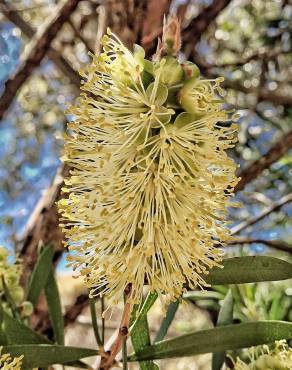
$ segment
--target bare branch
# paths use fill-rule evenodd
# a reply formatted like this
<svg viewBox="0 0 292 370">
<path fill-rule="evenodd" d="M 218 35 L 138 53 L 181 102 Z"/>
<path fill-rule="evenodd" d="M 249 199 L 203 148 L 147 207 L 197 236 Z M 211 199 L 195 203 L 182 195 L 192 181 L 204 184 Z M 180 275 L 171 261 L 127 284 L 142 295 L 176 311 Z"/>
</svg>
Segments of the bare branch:
<svg viewBox="0 0 292 370">
<path fill-rule="evenodd" d="M 58 6 L 56 11 L 40 29 L 27 47 L 21 58 L 21 62 L 19 67 L 13 77 L 7 80 L 4 92 L 0 99 L 0 120 L 2 119 L 20 88 L 32 73 L 33 69 L 39 65 L 46 54 L 53 40 L 63 25 L 67 20 L 75 9 L 80 1 L 81 0 L 68 0 L 65 2 Z"/>
<path fill-rule="evenodd" d="M 271 91 L 266 88 L 267 87 L 262 87 L 259 91 L 255 88 L 248 88 L 242 85 L 238 82 L 237 81 L 225 80 L 223 84 L 225 88 L 229 88 L 248 94 L 258 94 L 258 101 L 269 101 L 277 105 L 291 105 L 292 103 L 292 96 L 287 92 L 285 92 L 283 88 L 278 88 L 277 90 Z"/>
<path fill-rule="evenodd" d="M 260 87 L 248 88 L 241 84 L 241 82 L 227 79 L 223 83 L 223 87 L 248 94 L 253 94 L 257 96 L 257 101 L 269 101 L 276 105 L 292 105 L 292 96 L 290 92 L 286 90 L 286 85 L 279 86 L 276 90 L 272 91 L 264 86 Z M 227 65 L 217 66 L 208 63 L 203 60 L 197 55 L 193 53 L 191 60 L 198 65 L 199 68 L 204 75 L 209 78 L 217 78 L 218 74 L 211 70 L 215 67 L 219 68 L 229 66 Z"/>
<path fill-rule="evenodd" d="M 231 228 L 231 235 L 234 235 L 251 226 L 260 221 L 273 212 L 277 211 L 278 210 L 283 206 L 288 203 L 292 201 L 292 193 L 289 194 L 284 196 L 280 199 L 272 204 L 271 206 L 267 207 L 257 216 L 241 223 L 238 225 Z"/>
<path fill-rule="evenodd" d="M 68 169 L 62 165 L 58 170 L 56 175 L 52 184 L 44 193 L 38 202 L 31 215 L 26 226 L 25 232 L 20 242 L 18 242 L 18 248 L 23 264 L 23 273 L 22 282 L 26 281 L 37 259 L 37 246 L 40 240 L 45 244 L 51 243 L 54 247 L 55 251 L 55 261 L 63 253 L 64 249 L 62 242 L 64 236 L 59 227 L 59 219 L 57 210 L 56 201 L 59 199 L 64 176 L 68 174 Z"/>
<path fill-rule="evenodd" d="M 235 189 L 236 192 L 241 190 L 250 182 L 259 176 L 264 170 L 268 168 L 274 163 L 278 161 L 292 146 L 292 130 L 282 136 L 270 149 L 267 154 L 258 159 L 245 169 L 241 171 L 239 175 L 241 178 L 240 182 L 237 185 Z"/>
<path fill-rule="evenodd" d="M 225 7 L 229 4 L 231 0 L 219 0 L 211 2 L 213 3 L 205 8 L 197 17 L 192 20 L 188 26 L 183 31 L 182 38 L 183 42 L 186 46 L 184 51 L 187 59 L 188 59 L 192 51 L 198 42 L 199 42 L 202 35 L 207 29 L 209 26 Z"/>
<path fill-rule="evenodd" d="M 219 64 L 213 64 L 205 63 L 205 68 L 217 68 L 236 67 L 240 67 L 248 63 L 253 60 L 261 60 L 265 59 L 265 61 L 272 60 L 276 58 L 281 55 L 288 54 L 289 52 L 278 48 L 274 50 L 264 49 L 263 49 L 251 54 L 245 58 L 241 58 L 232 62 L 225 63 Z"/>
<path fill-rule="evenodd" d="M 78 88 L 78 91 L 81 81 L 81 79 L 78 72 L 72 68 L 72 67 L 67 61 L 61 54 L 60 52 L 52 47 L 48 51 L 48 56 L 55 64 L 64 75 L 68 77 L 72 84 Z M 15 24 L 27 37 L 31 38 L 35 35 L 35 30 L 20 16 L 12 4 L 7 4 L 6 0 L 0 0 L 0 8 L 2 12 L 8 20 Z"/>
<path fill-rule="evenodd" d="M 267 245 L 267 246 L 281 251 L 291 253 L 292 255 L 292 246 L 287 243 L 281 241 L 275 240 L 255 239 L 244 237 L 238 237 L 240 238 L 235 238 L 230 242 L 226 245 L 228 246 L 240 244 L 255 244 L 255 243 Z"/>
<path fill-rule="evenodd" d="M 85 37 L 84 38 L 80 30 L 78 30 L 74 23 L 74 22 L 69 19 L 68 18 L 68 23 L 69 23 L 76 37 L 84 44 L 88 51 L 89 51 L 94 54 L 94 50 L 91 47 L 89 43 Z"/>
</svg>

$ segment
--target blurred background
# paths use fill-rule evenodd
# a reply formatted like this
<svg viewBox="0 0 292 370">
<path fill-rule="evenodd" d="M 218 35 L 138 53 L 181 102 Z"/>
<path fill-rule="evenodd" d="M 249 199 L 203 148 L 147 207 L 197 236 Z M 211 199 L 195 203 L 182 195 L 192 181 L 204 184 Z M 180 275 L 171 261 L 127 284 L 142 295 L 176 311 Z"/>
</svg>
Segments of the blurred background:
<svg viewBox="0 0 292 370">
<path fill-rule="evenodd" d="M 0 239 L 0 244 L 21 256 L 28 272 L 33 266 L 39 241 L 52 243 L 56 249 L 55 257 L 64 306 L 68 321 L 67 340 L 69 344 L 76 344 L 76 334 L 70 337 L 70 324 L 73 333 L 77 326 L 81 336 L 86 333 L 89 343 L 77 343 L 92 345 L 85 293 L 80 282 L 71 279 L 71 273 L 65 266 L 65 252 L 62 246 L 62 234 L 59 229 L 55 203 L 59 196 L 63 177 L 67 173 L 60 161 L 63 146 L 62 137 L 68 118 L 65 113 L 66 106 L 78 96 L 80 81 L 78 71 L 91 60 L 88 53 L 100 53 L 100 39 L 108 26 L 131 48 L 136 43 L 143 45 L 149 58 L 155 51 L 157 39 L 161 34 L 164 14 L 175 13 L 181 18 L 182 36 L 181 60 L 190 60 L 197 64 L 205 77 L 225 76 L 226 105 L 240 114 L 238 143 L 230 154 L 240 166 L 239 173 L 242 178 L 236 190 L 236 198 L 244 204 L 242 208 L 230 211 L 230 226 L 235 239 L 226 249 L 226 255 L 236 255 L 262 253 L 275 255 L 291 260 L 292 244 L 292 107 L 292 53 L 292 3 L 288 0 L 172 0 L 94 0 L 88 1 L 68 0 L 64 2 L 49 0 L 0 0 Z M 279 318 L 292 319 L 291 287 L 283 283 L 264 283 L 244 286 L 236 292 L 238 305 L 237 314 L 240 320 L 248 319 Z M 219 308 L 218 302 L 227 290 L 200 293 L 189 298 L 186 304 L 181 305 L 169 335 L 212 326 Z M 209 356 L 201 356 L 194 359 L 182 359 L 172 363 L 163 362 L 165 369 L 210 369 Z M 39 307 L 39 316 L 35 318 L 35 326 L 42 331 L 48 330 L 45 308 Z M 161 316 L 161 308 L 157 306 L 150 321 L 153 329 Z M 112 319 L 107 334 L 109 338 L 116 325 Z"/>
</svg>

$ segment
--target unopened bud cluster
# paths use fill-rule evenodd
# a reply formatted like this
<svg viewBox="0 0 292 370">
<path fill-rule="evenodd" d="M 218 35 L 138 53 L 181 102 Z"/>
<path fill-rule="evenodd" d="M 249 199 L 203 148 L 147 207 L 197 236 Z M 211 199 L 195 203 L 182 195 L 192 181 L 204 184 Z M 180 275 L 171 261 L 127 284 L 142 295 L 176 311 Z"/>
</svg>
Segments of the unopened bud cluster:
<svg viewBox="0 0 292 370">
<path fill-rule="evenodd" d="M 131 284 L 131 300 L 136 303 L 141 300 L 143 286 L 146 282 L 152 290 L 173 299 L 180 297 L 185 287 L 205 286 L 203 277 L 211 267 L 220 265 L 222 253 L 218 246 L 230 238 L 225 219 L 230 198 L 237 181 L 235 174 L 236 166 L 226 153 L 236 140 L 236 127 L 231 116 L 223 110 L 220 84 L 223 79 L 208 80 L 201 77 L 198 67 L 191 62 L 179 63 L 175 57 L 168 55 L 154 61 L 145 60 L 145 51 L 137 44 L 132 54 L 110 30 L 103 40 L 103 54 L 93 57 L 92 63 L 84 74 L 83 92 L 75 106 L 69 109 L 76 119 L 68 125 L 69 131 L 65 138 L 65 160 L 72 168 L 63 191 L 69 195 L 58 203 L 62 217 L 62 226 L 67 237 L 67 245 L 71 251 L 68 262 L 82 274 L 93 295 L 107 295 L 112 303 L 121 298 L 125 287 Z"/>
<path fill-rule="evenodd" d="M 22 361 L 24 356 L 22 355 L 18 357 L 13 357 L 8 353 L 2 353 L 1 355 L 2 349 L 2 347 L 0 347 L 0 369 L 7 370 L 20 370 L 22 365 Z"/>
<path fill-rule="evenodd" d="M 4 288 L 3 284 L 6 284 L 7 289 L 8 289 L 11 296 L 16 304 L 20 304 L 24 297 L 24 293 L 23 289 L 20 285 L 20 278 L 22 270 L 21 265 L 18 260 L 14 263 L 10 263 L 8 260 L 9 256 L 9 251 L 5 248 L 0 246 L 0 293 L 4 292 Z"/>
<path fill-rule="evenodd" d="M 249 361 L 245 362 L 238 358 L 234 364 L 234 370 L 292 370 L 292 348 L 288 346 L 287 342 L 284 340 L 275 343 L 274 348 L 270 350 L 268 346 L 266 345 L 249 349 Z"/>
</svg>

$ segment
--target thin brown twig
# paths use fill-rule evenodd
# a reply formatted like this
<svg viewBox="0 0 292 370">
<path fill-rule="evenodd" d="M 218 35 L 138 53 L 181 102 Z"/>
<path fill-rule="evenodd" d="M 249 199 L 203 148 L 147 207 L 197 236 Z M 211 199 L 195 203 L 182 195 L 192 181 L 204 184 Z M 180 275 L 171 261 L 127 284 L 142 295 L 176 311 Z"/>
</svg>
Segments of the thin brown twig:
<svg viewBox="0 0 292 370">
<path fill-rule="evenodd" d="M 241 171 L 239 175 L 241 178 L 235 189 L 235 192 L 243 190 L 245 186 L 260 175 L 264 170 L 268 168 L 274 163 L 278 161 L 292 147 L 292 130 L 285 134 L 270 148 L 268 152 L 245 169 Z"/>
<path fill-rule="evenodd" d="M 75 25 L 73 21 L 70 19 L 68 19 L 68 22 L 74 33 L 77 38 L 84 44 L 88 51 L 94 54 L 94 50 L 91 47 L 89 43 L 83 35 L 82 36 L 81 30 L 78 30 Z"/>
<path fill-rule="evenodd" d="M 260 221 L 273 212 L 274 212 L 278 210 L 283 206 L 288 203 L 292 201 L 292 193 L 289 194 L 284 196 L 277 201 L 272 203 L 272 205 L 267 207 L 258 215 L 257 216 L 240 223 L 240 224 L 231 228 L 231 235 L 233 235 L 237 234 L 247 228 L 251 226 Z"/>
<path fill-rule="evenodd" d="M 61 54 L 60 52 L 51 46 L 48 52 L 48 56 L 55 64 L 62 73 L 69 78 L 70 82 L 79 90 L 80 85 L 81 81 L 81 78 L 79 74 L 67 61 Z M 0 7 L 1 11 L 5 16 L 8 20 L 15 24 L 27 37 L 31 38 L 35 35 L 36 31 L 20 16 L 12 4 L 8 4 L 6 0 L 0 0 Z"/>
<path fill-rule="evenodd" d="M 274 59 L 283 54 L 288 54 L 288 51 L 286 51 L 277 49 L 272 51 L 268 50 L 261 50 L 253 53 L 248 56 L 249 57 L 239 59 L 232 62 L 228 62 L 219 64 L 212 64 L 206 63 L 204 64 L 205 68 L 218 68 L 235 67 L 239 67 L 244 65 L 254 60 L 260 60 L 265 59 L 265 61 L 271 60 Z"/>
<path fill-rule="evenodd" d="M 239 81 L 225 79 L 222 85 L 225 88 L 230 89 L 247 94 L 252 94 L 256 95 L 259 101 L 269 101 L 276 105 L 292 105 L 292 95 L 286 92 L 284 84 L 273 91 L 269 90 L 266 86 L 262 86 L 260 90 L 256 87 L 246 87 Z M 216 66 L 208 63 L 201 59 L 196 53 L 192 53 L 191 61 L 197 64 L 201 71 L 206 77 L 210 78 L 214 78 L 218 77 L 218 74 L 211 70 Z"/>
<path fill-rule="evenodd" d="M 131 293 L 131 285 L 128 285 L 125 290 L 124 292 L 125 298 L 124 310 L 123 310 L 121 322 L 119 328 L 118 334 L 115 342 L 112 348 L 108 357 L 109 358 L 102 359 L 101 364 L 100 370 L 108 370 L 115 364 L 116 360 L 115 361 L 116 356 L 121 349 L 123 342 L 123 341 L 127 340 L 129 329 L 130 316 L 132 307 L 132 303 L 130 303 L 128 299 Z"/>
<path fill-rule="evenodd" d="M 276 240 L 269 240 L 257 238 L 240 237 L 236 238 L 235 238 L 226 245 L 227 246 L 235 245 L 240 244 L 252 244 L 257 243 L 266 245 L 269 247 L 285 252 L 292 254 L 292 246 L 282 241 Z"/>
<path fill-rule="evenodd" d="M 96 54 L 99 55 L 101 51 L 101 44 L 102 36 L 104 35 L 106 27 L 107 20 L 106 17 L 107 11 L 106 4 L 103 5 L 103 4 L 98 7 L 98 25 L 96 37 L 95 45 L 94 49 Z"/>
<path fill-rule="evenodd" d="M 48 56 L 55 64 L 58 68 L 65 76 L 69 78 L 70 82 L 78 89 L 75 90 L 79 91 L 80 84 L 81 82 L 81 78 L 79 74 L 68 62 L 61 54 L 60 52 L 51 46 L 48 52 Z M 12 4 L 8 4 L 6 0 L 0 0 L 0 7 L 1 11 L 5 16 L 8 20 L 15 24 L 27 37 L 32 38 L 36 32 L 18 13 Z"/>
<path fill-rule="evenodd" d="M 198 16 L 193 19 L 190 23 L 182 32 L 182 39 L 185 45 L 184 53 L 187 60 L 190 56 L 192 51 L 200 40 L 202 35 L 214 21 L 216 18 L 222 11 L 230 2 L 232 0 L 216 0 L 218 1 L 213 1 L 211 5 L 202 10 Z"/>
<path fill-rule="evenodd" d="M 77 6 L 80 0 L 68 0 L 60 5 L 58 5 L 54 13 L 40 29 L 31 41 L 22 55 L 20 65 L 14 75 L 6 81 L 4 92 L 0 99 L 0 121 L 9 108 L 18 91 L 31 74 L 34 69 L 39 65 L 49 49 L 53 40 L 63 25 L 68 19 Z"/>
</svg>

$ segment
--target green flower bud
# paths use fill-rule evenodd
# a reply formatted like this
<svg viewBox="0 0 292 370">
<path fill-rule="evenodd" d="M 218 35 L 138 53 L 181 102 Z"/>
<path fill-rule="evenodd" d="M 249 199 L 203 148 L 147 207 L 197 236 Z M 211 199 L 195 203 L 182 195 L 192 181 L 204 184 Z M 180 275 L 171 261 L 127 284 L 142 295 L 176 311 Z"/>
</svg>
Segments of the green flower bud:
<svg viewBox="0 0 292 370">
<path fill-rule="evenodd" d="M 182 67 L 179 63 L 174 57 L 168 56 L 162 59 L 160 63 L 164 63 L 161 73 L 160 77 L 160 81 L 164 84 L 168 86 L 174 85 L 182 81 L 183 77 L 183 71 Z M 156 71 L 154 71 L 154 75 L 157 73 L 159 73 L 159 69 L 156 69 Z"/>
<path fill-rule="evenodd" d="M 219 84 L 221 81 L 221 79 L 213 80 L 201 80 L 196 77 L 192 77 L 187 80 L 182 88 L 177 95 L 177 100 L 178 102 L 186 112 L 193 114 L 200 114 L 202 116 L 209 112 L 218 110 L 218 103 L 221 103 L 216 97 L 216 91 L 220 88 Z"/>
<path fill-rule="evenodd" d="M 185 78 L 186 79 L 188 79 L 194 77 L 196 78 L 200 76 L 200 71 L 196 64 L 188 61 L 184 63 L 183 62 L 182 67 L 184 72 Z"/>
<path fill-rule="evenodd" d="M 24 317 L 30 317 L 28 316 L 32 315 L 33 311 L 34 307 L 33 309 L 33 305 L 32 303 L 28 301 L 24 301 L 20 306 L 19 309 L 20 307 L 21 316 Z"/>
<path fill-rule="evenodd" d="M 24 297 L 24 291 L 22 287 L 18 286 L 17 286 L 10 290 L 10 292 L 13 300 L 14 300 L 16 304 L 20 304 L 22 301 Z"/>
</svg>

